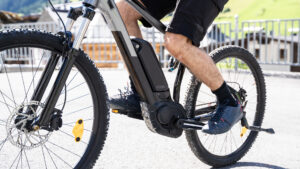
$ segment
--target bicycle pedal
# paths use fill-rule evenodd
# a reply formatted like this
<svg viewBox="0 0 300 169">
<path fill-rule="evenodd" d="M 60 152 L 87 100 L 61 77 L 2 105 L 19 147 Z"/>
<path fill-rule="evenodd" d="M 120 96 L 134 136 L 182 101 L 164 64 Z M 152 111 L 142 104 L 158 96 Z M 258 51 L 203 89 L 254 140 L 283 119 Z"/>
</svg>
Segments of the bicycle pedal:
<svg viewBox="0 0 300 169">
<path fill-rule="evenodd" d="M 112 109 L 112 113 L 119 114 L 127 115 L 129 112 L 130 114 L 130 112 L 118 109 Z"/>
<path fill-rule="evenodd" d="M 117 109 L 112 109 L 112 113 L 119 114 L 119 110 Z"/>
<path fill-rule="evenodd" d="M 117 109 L 112 109 L 112 113 L 124 115 L 126 115 L 131 118 L 142 120 L 143 120 L 143 118 L 141 114 L 140 112 L 140 114 L 135 112 L 130 111 L 126 111 Z"/>
<path fill-rule="evenodd" d="M 271 134 L 275 134 L 275 132 L 273 128 L 262 128 L 258 126 L 249 126 L 248 129 L 252 131 L 256 131 L 261 132 L 261 131 Z"/>
<path fill-rule="evenodd" d="M 84 124 L 82 119 L 79 119 L 75 124 L 74 128 L 73 128 L 72 132 L 75 138 L 75 142 L 77 142 L 81 141 L 83 134 L 84 128 Z"/>
<path fill-rule="evenodd" d="M 181 128 L 185 130 L 201 130 L 205 124 L 194 119 L 179 119 L 177 122 L 177 127 Z"/>
</svg>

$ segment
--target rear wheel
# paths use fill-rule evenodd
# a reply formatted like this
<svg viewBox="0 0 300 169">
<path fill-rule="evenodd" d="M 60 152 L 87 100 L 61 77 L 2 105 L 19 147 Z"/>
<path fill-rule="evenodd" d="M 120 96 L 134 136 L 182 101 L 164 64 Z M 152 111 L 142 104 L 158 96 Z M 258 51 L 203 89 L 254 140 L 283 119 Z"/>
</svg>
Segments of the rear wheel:
<svg viewBox="0 0 300 169">
<path fill-rule="evenodd" d="M 243 104 L 246 105 L 244 109 L 249 125 L 261 126 L 263 119 L 265 107 L 266 94 L 264 78 L 260 67 L 253 55 L 246 50 L 242 48 L 234 46 L 228 46 L 215 50 L 210 54 L 215 62 L 224 79 L 230 87 L 237 91 L 245 90 L 246 92 L 243 99 Z M 190 147 L 196 156 L 202 161 L 211 166 L 218 167 L 229 165 L 234 163 L 241 159 L 251 147 L 256 138 L 258 133 L 254 131 L 248 131 L 241 137 L 242 124 L 239 122 L 229 131 L 223 134 L 217 135 L 212 135 L 206 134 L 201 131 L 186 131 L 186 137 Z M 208 87 L 204 85 L 193 76 L 190 83 L 186 96 L 185 107 L 188 117 L 192 118 L 196 116 L 200 116 L 204 117 L 213 111 L 217 105 L 217 101 L 215 96 Z"/>
<path fill-rule="evenodd" d="M 44 107 L 44 104 L 58 72 L 58 69 L 55 70 L 49 84 L 43 97 L 40 101 L 31 100 L 31 97 L 45 68 L 46 64 L 51 57 L 61 57 L 62 53 L 62 38 L 48 33 L 43 33 L 36 31 L 31 31 L 23 30 L 0 33 L 0 56 L 6 62 L 0 74 L 1 83 L 0 88 L 0 108 L 1 112 L 0 119 L 0 168 L 64 168 L 92 168 L 98 157 L 103 147 L 106 137 L 108 128 L 109 116 L 107 104 L 107 95 L 105 86 L 101 76 L 91 60 L 82 52 L 77 58 L 60 96 L 55 108 L 62 112 L 62 126 L 59 130 L 49 131 L 42 129 L 31 131 L 26 130 L 26 122 L 39 116 Z M 21 120 L 17 119 L 17 116 L 24 113 L 27 109 L 33 109 L 33 114 L 26 116 Z M 32 108 L 37 107 L 36 110 Z"/>
</svg>

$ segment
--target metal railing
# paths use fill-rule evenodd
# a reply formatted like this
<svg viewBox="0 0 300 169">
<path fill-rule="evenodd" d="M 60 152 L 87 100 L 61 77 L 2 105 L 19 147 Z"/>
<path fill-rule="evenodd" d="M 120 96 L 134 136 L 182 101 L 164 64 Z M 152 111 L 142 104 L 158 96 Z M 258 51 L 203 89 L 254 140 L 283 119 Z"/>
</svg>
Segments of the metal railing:
<svg viewBox="0 0 300 169">
<path fill-rule="evenodd" d="M 300 19 L 280 19 L 275 20 L 271 20 L 249 21 L 243 21 L 241 24 L 241 31 L 240 36 L 242 40 L 241 46 L 246 48 L 255 55 L 258 61 L 262 64 L 269 64 L 288 65 L 299 66 L 300 64 Z"/>
<path fill-rule="evenodd" d="M 235 23 L 228 22 L 214 23 L 212 25 L 207 32 L 205 37 L 201 43 L 201 48 L 209 52 L 221 46 L 230 45 L 238 45 L 247 49 L 256 57 L 260 64 L 275 65 L 300 66 L 300 19 L 254 20 L 239 22 L 238 17 L 236 17 Z M 85 51 L 95 62 L 98 66 L 111 67 L 118 67 L 122 65 L 121 56 L 112 35 L 106 25 L 97 25 L 91 25 L 83 42 L 82 47 Z M 163 67 L 166 67 L 170 55 L 164 46 L 164 42 L 163 35 L 153 28 L 146 28 L 142 27 L 142 33 L 144 38 L 152 44 L 157 56 Z M 0 29 L 5 30 L 15 29 L 19 28 L 24 29 L 37 29 L 52 32 L 56 32 L 60 30 L 60 26 L 51 22 L 46 22 L 44 23 L 34 23 L 16 24 L 0 25 Z M 13 59 L 13 57 L 7 54 L 1 57 L 5 60 Z M 73 30 L 75 33 L 78 28 L 79 27 L 75 25 Z M 29 52 L 28 55 L 33 54 Z"/>
</svg>

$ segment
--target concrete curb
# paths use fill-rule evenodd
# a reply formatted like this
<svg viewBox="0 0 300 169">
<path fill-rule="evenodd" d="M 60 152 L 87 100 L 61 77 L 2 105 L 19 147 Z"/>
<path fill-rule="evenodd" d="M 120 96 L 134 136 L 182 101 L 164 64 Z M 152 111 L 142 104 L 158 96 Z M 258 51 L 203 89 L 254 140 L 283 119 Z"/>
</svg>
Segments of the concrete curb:
<svg viewBox="0 0 300 169">
<path fill-rule="evenodd" d="M 300 73 L 296 72 L 287 72 L 271 71 L 264 71 L 263 69 L 263 72 L 264 76 L 269 77 L 274 77 L 287 78 L 300 79 Z"/>
</svg>

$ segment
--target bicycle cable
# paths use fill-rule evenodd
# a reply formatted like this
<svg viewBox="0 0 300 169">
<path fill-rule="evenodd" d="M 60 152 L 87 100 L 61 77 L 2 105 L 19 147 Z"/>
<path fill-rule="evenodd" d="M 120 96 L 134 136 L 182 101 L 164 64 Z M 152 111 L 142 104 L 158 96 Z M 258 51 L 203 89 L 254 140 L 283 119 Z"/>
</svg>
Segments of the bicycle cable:
<svg viewBox="0 0 300 169">
<path fill-rule="evenodd" d="M 63 26 L 65 36 L 67 39 L 68 42 L 68 37 L 66 27 L 61 17 L 58 13 L 51 1 L 52 0 L 48 0 L 49 3 L 52 9 L 56 14 L 61 22 Z M 65 90 L 64 94 L 65 94 L 63 106 L 62 105 L 61 111 L 65 108 L 66 98 L 67 100 L 66 96 L 67 98 L 66 94 L 67 96 L 67 91 L 66 89 L 67 87 L 65 83 Z M 66 52 L 65 51 L 65 48 L 63 48 L 63 52 L 62 53 Z"/>
<path fill-rule="evenodd" d="M 55 12 L 62 24 L 64 29 L 64 32 L 67 39 L 67 36 L 68 38 L 67 33 L 66 27 L 62 19 L 55 8 L 51 1 L 52 0 L 48 0 L 49 4 L 50 4 L 53 11 Z"/>
</svg>

